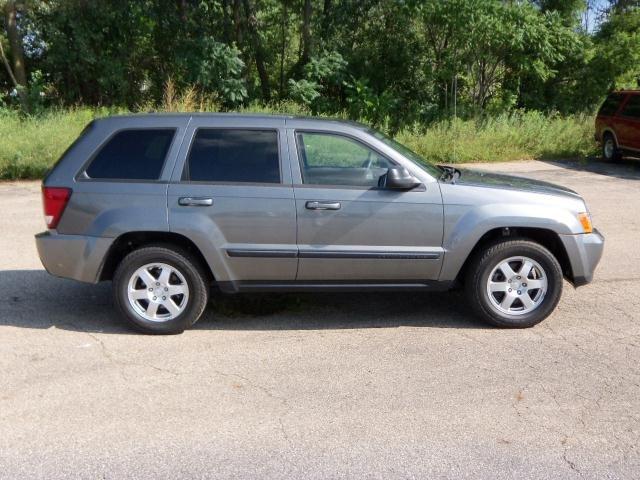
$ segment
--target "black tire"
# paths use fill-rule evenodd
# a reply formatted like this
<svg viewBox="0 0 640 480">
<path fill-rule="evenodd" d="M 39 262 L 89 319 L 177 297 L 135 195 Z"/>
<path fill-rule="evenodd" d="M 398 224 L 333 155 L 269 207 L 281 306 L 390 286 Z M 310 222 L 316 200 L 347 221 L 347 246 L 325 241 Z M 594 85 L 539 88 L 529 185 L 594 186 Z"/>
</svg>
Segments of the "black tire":
<svg viewBox="0 0 640 480">
<path fill-rule="evenodd" d="M 465 288 L 469 302 L 477 314 L 487 323 L 504 328 L 526 328 L 534 326 L 550 315 L 556 307 L 560 299 L 563 286 L 563 275 L 561 267 L 558 261 L 550 251 L 538 243 L 525 239 L 511 239 L 492 244 L 475 256 L 472 260 L 467 271 L 465 283 Z M 530 312 L 518 315 L 502 313 L 494 306 L 487 291 L 489 276 L 495 267 L 505 260 L 517 256 L 527 257 L 538 263 L 545 272 L 547 283 L 547 292 L 541 300 L 539 305 Z"/>
<path fill-rule="evenodd" d="M 616 141 L 614 136 L 610 133 L 606 133 L 603 135 L 602 146 L 602 157 L 604 161 L 612 163 L 616 163 L 622 161 L 622 153 L 619 148 Z"/>
<path fill-rule="evenodd" d="M 119 264 L 114 274 L 112 287 L 115 306 L 119 312 L 129 323 L 133 327 L 139 331 L 150 334 L 178 334 L 190 327 L 201 317 L 208 302 L 209 294 L 205 274 L 200 263 L 187 252 L 176 247 L 165 245 L 154 245 L 138 249 L 128 254 Z M 186 282 L 189 293 L 183 311 L 174 318 L 160 321 L 147 320 L 133 308 L 128 298 L 128 289 L 130 279 L 139 268 L 150 263 L 161 263 L 166 264 L 178 270 Z"/>
</svg>

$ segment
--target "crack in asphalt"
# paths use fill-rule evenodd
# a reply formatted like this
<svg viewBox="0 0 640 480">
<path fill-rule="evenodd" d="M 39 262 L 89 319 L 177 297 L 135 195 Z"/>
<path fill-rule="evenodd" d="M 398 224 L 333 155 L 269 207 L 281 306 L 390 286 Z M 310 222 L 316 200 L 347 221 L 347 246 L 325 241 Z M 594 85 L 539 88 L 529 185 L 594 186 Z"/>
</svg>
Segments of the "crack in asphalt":
<svg viewBox="0 0 640 480">
<path fill-rule="evenodd" d="M 98 344 L 103 355 L 108 360 L 113 364 L 125 367 L 130 366 L 147 367 L 159 372 L 166 373 L 176 377 L 183 375 L 188 375 L 192 372 L 177 372 L 172 370 L 160 368 L 153 364 L 123 361 L 114 357 L 101 338 L 94 333 L 81 328 L 77 325 L 70 323 L 65 323 L 68 325 L 78 329 L 87 335 Z M 229 373 L 214 369 L 213 372 L 224 377 L 234 377 L 241 380 L 253 388 L 260 391 L 270 398 L 278 401 L 285 407 L 286 411 L 277 418 L 280 430 L 284 439 L 289 446 L 294 447 L 285 427 L 282 419 L 291 409 L 291 407 L 285 398 L 275 394 L 267 388 L 257 383 L 242 375 L 234 373 Z M 129 380 L 122 369 L 117 369 L 124 380 Z"/>
<path fill-rule="evenodd" d="M 228 377 L 234 377 L 243 381 L 253 388 L 260 391 L 270 398 L 278 401 L 285 407 L 286 411 L 277 418 L 282 435 L 289 446 L 292 447 L 293 445 L 287 432 L 282 419 L 291 409 L 291 407 L 286 398 L 276 395 L 269 389 L 259 384 L 240 374 L 223 372 L 219 370 L 214 370 L 215 373 L 221 376 Z"/>
<path fill-rule="evenodd" d="M 122 367 L 131 366 L 143 367 L 150 368 L 154 370 L 172 375 L 176 377 L 180 374 L 171 370 L 161 368 L 151 364 L 127 361 L 114 357 L 112 353 L 101 338 L 97 335 L 71 322 L 67 322 L 60 325 L 68 325 L 87 335 L 99 346 L 103 356 L 111 363 Z M 122 378 L 128 381 L 130 380 L 122 369 L 117 369 Z"/>
<path fill-rule="evenodd" d="M 175 377 L 192 374 L 189 372 L 179 372 L 158 367 L 152 364 L 135 362 L 123 361 L 114 357 L 101 338 L 97 335 L 70 322 L 64 323 L 88 335 L 94 342 L 98 344 L 103 356 L 111 363 L 122 367 L 131 366 L 145 367 L 150 368 L 156 371 L 169 374 Z M 241 380 L 253 388 L 260 391 L 270 398 L 279 401 L 286 409 L 285 413 L 278 417 L 279 428 L 287 444 L 292 448 L 293 445 L 285 427 L 282 418 L 292 409 L 287 400 L 283 397 L 276 395 L 267 388 L 242 375 L 234 373 L 229 373 L 214 369 L 213 372 L 224 377 L 234 377 Z M 122 369 L 117 370 L 124 380 L 129 380 Z"/>
<path fill-rule="evenodd" d="M 569 449 L 565 447 L 562 457 L 563 461 L 568 465 L 571 470 L 577 473 L 581 476 L 583 476 L 583 474 L 581 470 L 577 468 L 576 464 L 567 457 L 568 450 Z M 565 442 L 566 444 L 567 437 L 565 437 Z"/>
</svg>

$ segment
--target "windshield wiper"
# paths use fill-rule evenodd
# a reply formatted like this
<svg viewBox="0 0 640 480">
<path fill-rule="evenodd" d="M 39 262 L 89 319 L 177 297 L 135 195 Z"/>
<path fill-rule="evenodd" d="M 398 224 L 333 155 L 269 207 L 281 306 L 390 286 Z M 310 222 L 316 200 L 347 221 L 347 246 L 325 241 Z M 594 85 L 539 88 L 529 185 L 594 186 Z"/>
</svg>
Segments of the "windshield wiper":
<svg viewBox="0 0 640 480">
<path fill-rule="evenodd" d="M 461 177 L 462 172 L 458 169 L 452 166 L 446 165 L 438 165 L 439 168 L 443 170 L 439 180 L 455 184 L 456 180 Z"/>
</svg>

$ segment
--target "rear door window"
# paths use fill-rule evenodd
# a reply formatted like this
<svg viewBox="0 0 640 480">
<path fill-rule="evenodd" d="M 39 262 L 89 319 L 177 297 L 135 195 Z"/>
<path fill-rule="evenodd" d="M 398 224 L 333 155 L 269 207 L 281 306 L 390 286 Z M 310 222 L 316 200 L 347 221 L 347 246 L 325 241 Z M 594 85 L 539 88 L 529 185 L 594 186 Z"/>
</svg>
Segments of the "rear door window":
<svg viewBox="0 0 640 480">
<path fill-rule="evenodd" d="M 116 133 L 99 151 L 91 162 L 85 173 L 90 179 L 154 180 L 159 179 L 163 168 L 168 151 L 175 133 L 175 129 L 127 129 Z"/>
<path fill-rule="evenodd" d="M 636 119 L 640 119 L 640 95 L 632 95 L 629 99 L 622 112 L 622 116 L 630 117 Z"/>
<path fill-rule="evenodd" d="M 598 114 L 604 116 L 611 116 L 615 114 L 620 104 L 624 97 L 624 94 L 615 93 L 609 95 L 601 107 Z"/>
<path fill-rule="evenodd" d="M 197 130 L 183 175 L 183 180 L 214 183 L 218 182 L 275 184 L 281 182 L 280 165 L 278 150 L 278 132 L 274 130 L 230 129 L 201 128 Z"/>
</svg>

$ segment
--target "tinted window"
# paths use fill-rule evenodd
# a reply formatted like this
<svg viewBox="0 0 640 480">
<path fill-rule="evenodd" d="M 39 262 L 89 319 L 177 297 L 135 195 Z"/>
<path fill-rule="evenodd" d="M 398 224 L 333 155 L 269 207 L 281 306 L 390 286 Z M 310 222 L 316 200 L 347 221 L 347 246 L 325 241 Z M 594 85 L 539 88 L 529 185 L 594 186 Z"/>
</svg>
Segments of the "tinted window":
<svg viewBox="0 0 640 480">
<path fill-rule="evenodd" d="M 640 119 L 640 95 L 632 95 L 629 99 L 622 112 L 622 115 L 626 116 Z"/>
<path fill-rule="evenodd" d="M 184 177 L 192 181 L 223 182 L 280 183 L 280 175 L 277 132 L 272 130 L 209 129 L 199 129 L 191 148 Z"/>
<path fill-rule="evenodd" d="M 598 113 L 599 115 L 610 116 L 615 114 L 621 101 L 625 97 L 621 94 L 610 94 L 605 101 L 600 109 Z"/>
<path fill-rule="evenodd" d="M 304 184 L 345 185 L 363 187 L 374 187 L 378 185 L 378 180 L 394 163 L 362 143 L 347 137 L 331 134 L 304 132 L 298 132 L 297 137 L 298 148 Z"/>
<path fill-rule="evenodd" d="M 176 129 L 138 129 L 134 130 L 124 130 L 114 135 L 98 153 L 85 172 L 90 178 L 101 179 L 122 179 L 155 180 L 160 177 L 163 165 Z"/>
</svg>

